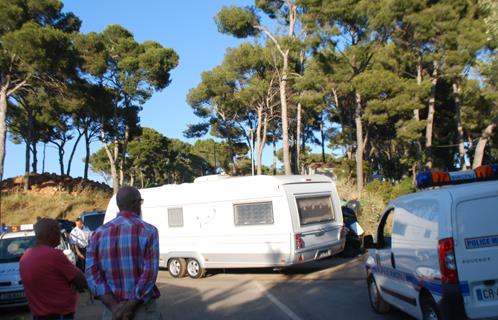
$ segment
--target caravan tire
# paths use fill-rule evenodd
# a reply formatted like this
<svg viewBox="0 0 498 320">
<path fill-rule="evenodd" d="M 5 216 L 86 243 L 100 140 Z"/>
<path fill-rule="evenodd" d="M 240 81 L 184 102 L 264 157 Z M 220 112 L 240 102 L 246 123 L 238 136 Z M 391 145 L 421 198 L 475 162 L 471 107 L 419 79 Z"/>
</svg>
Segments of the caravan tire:
<svg viewBox="0 0 498 320">
<path fill-rule="evenodd" d="M 371 274 L 367 280 L 368 291 L 370 303 L 375 312 L 380 314 L 387 313 L 390 309 L 390 305 L 383 299 L 377 286 L 374 278 Z"/>
<path fill-rule="evenodd" d="M 187 264 L 184 258 L 171 258 L 168 262 L 168 270 L 171 276 L 175 278 L 179 278 L 184 277 L 186 272 L 187 266 Z"/>
<path fill-rule="evenodd" d="M 188 259 L 187 264 L 187 273 L 189 277 L 196 279 L 201 278 L 204 274 L 205 270 L 201 267 L 200 263 L 195 259 L 191 258 L 192 259 Z"/>
</svg>

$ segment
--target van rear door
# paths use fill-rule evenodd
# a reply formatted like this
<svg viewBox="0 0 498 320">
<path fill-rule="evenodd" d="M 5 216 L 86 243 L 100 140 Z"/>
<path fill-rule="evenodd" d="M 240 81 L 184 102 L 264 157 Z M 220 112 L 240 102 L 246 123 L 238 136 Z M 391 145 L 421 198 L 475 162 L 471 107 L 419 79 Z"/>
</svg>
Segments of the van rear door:
<svg viewBox="0 0 498 320">
<path fill-rule="evenodd" d="M 473 194 L 469 191 L 459 199 L 455 206 L 454 229 L 456 233 L 455 238 L 455 255 L 457 262 L 457 269 L 467 314 L 471 318 L 491 317 L 498 315 L 498 187 L 498 183 L 488 183 L 473 184 Z"/>
<path fill-rule="evenodd" d="M 339 198 L 334 183 L 304 183 L 302 184 L 294 184 L 285 186 L 288 196 L 290 209 L 292 214 L 293 227 L 295 239 L 295 257 L 301 262 L 324 258 L 342 250 L 344 241 L 341 237 L 341 229 L 343 224 Z"/>
</svg>

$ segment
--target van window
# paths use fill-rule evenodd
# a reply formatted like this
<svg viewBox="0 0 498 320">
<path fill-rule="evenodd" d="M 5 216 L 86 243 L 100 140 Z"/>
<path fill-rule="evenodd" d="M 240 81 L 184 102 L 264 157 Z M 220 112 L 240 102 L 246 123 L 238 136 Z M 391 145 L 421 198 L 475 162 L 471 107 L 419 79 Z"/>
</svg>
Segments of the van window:
<svg viewBox="0 0 498 320">
<path fill-rule="evenodd" d="M 298 211 L 301 225 L 306 225 L 330 221 L 335 221 L 335 214 L 333 210 L 331 196 L 329 195 L 320 195 L 318 196 L 304 197 L 300 197 L 296 198 Z"/>
<path fill-rule="evenodd" d="M 393 232 L 394 220 L 394 209 L 392 209 L 385 213 L 380 222 L 378 228 L 378 239 L 377 243 L 379 249 L 384 248 L 386 249 L 391 248 L 391 241 Z"/>
<path fill-rule="evenodd" d="M 272 202 L 259 202 L 257 203 L 234 204 L 234 219 L 235 225 L 255 225 L 274 224 Z"/>
<path fill-rule="evenodd" d="M 168 223 L 169 227 L 183 227 L 183 208 L 168 208 Z"/>
</svg>

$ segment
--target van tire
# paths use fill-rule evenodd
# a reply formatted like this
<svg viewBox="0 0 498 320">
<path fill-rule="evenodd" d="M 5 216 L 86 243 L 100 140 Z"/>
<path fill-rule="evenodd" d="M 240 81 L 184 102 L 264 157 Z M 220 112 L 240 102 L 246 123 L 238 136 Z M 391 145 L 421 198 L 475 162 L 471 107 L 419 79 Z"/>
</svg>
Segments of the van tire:
<svg viewBox="0 0 498 320">
<path fill-rule="evenodd" d="M 442 318 L 435 302 L 433 298 L 430 294 L 424 292 L 421 296 L 420 300 L 422 313 L 422 319 L 425 320 L 437 320 L 442 319 Z"/>
<path fill-rule="evenodd" d="M 187 260 L 187 273 L 189 277 L 196 279 L 203 277 L 205 272 L 204 267 L 203 269 L 201 265 L 195 258 L 191 258 Z"/>
<path fill-rule="evenodd" d="M 371 274 L 367 279 L 367 284 L 370 304 L 371 306 L 375 312 L 381 314 L 386 313 L 390 310 L 391 306 L 383 299 L 378 288 L 374 278 Z"/>
<path fill-rule="evenodd" d="M 167 268 L 171 276 L 175 278 L 181 278 L 185 276 L 187 268 L 187 263 L 184 258 L 171 258 L 168 262 Z"/>
</svg>

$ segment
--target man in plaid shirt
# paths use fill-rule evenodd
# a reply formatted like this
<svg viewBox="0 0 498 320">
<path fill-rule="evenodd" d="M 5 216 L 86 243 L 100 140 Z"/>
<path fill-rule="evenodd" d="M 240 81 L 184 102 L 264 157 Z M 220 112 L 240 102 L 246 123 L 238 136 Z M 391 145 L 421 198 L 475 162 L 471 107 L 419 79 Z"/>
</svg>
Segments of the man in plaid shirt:
<svg viewBox="0 0 498 320">
<path fill-rule="evenodd" d="M 107 308 L 103 315 L 103 319 L 161 319 L 161 314 L 158 310 L 155 300 L 161 295 L 155 285 L 159 266 L 159 247 L 158 232 L 156 228 L 141 219 L 141 209 L 142 199 L 139 191 L 135 187 L 125 186 L 119 190 L 116 196 L 117 205 L 120 211 L 115 218 L 97 229 L 92 237 L 87 251 L 86 274 L 88 285 L 94 296 L 101 300 Z"/>
</svg>

